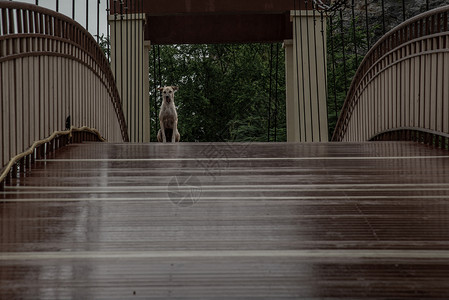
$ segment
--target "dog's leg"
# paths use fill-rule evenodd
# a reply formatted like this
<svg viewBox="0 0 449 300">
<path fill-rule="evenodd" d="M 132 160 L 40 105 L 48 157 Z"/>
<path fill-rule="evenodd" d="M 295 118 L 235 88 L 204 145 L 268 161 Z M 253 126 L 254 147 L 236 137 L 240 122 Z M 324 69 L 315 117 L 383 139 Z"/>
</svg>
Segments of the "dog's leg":
<svg viewBox="0 0 449 300">
<path fill-rule="evenodd" d="M 160 128 L 157 135 L 157 138 L 158 142 L 162 142 L 162 136 Z"/>
<path fill-rule="evenodd" d="M 176 142 L 176 138 L 178 134 L 179 136 L 179 133 L 177 129 L 177 120 L 176 120 L 173 125 L 174 125 L 173 128 L 172 137 L 171 142 L 174 143 Z"/>
<path fill-rule="evenodd" d="M 160 128 L 162 129 L 160 129 L 162 136 L 162 142 L 164 143 L 168 142 L 166 140 L 165 129 L 164 124 L 161 120 L 160 122 Z"/>
</svg>

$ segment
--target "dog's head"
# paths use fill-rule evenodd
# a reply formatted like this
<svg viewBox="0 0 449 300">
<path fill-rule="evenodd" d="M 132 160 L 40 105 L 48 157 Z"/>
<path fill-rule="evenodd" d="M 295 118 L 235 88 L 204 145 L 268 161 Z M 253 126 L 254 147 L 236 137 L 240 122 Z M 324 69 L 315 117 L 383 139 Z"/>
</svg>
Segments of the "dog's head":
<svg viewBox="0 0 449 300">
<path fill-rule="evenodd" d="M 169 105 L 172 103 L 174 103 L 174 94 L 178 89 L 178 87 L 176 86 L 165 86 L 167 87 L 160 88 L 157 90 L 162 91 L 162 98 L 164 102 L 165 103 Z"/>
</svg>

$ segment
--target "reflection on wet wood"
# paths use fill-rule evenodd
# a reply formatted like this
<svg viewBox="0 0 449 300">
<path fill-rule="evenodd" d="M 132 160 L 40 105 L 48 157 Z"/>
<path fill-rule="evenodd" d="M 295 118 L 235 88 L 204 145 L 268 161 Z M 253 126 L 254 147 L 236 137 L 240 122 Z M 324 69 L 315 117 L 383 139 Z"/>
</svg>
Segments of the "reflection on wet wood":
<svg viewBox="0 0 449 300">
<path fill-rule="evenodd" d="M 0 195 L 0 299 L 7 299 L 147 299 L 156 298 L 210 299 L 255 298 L 278 299 L 350 298 L 355 299 L 442 298 L 449 288 L 449 157 L 446 152 L 411 143 L 251 144 L 178 144 L 138 145 L 87 143 L 62 148 L 49 159 L 38 161 L 27 176 L 12 180 Z"/>
</svg>

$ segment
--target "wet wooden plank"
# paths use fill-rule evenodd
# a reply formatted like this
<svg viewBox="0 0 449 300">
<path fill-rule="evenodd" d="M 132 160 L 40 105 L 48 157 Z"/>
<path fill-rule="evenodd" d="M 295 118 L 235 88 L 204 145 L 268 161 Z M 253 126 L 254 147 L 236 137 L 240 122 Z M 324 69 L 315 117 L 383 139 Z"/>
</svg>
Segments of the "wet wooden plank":
<svg viewBox="0 0 449 300">
<path fill-rule="evenodd" d="M 406 299 L 441 298 L 447 294 L 449 270 L 449 156 L 447 152 L 407 142 L 378 143 L 272 144 L 118 144 L 86 143 L 67 147 L 56 152 L 49 159 L 39 160 L 30 174 L 13 180 L 0 195 L 0 298 L 45 299 L 77 298 L 94 299 L 156 299 L 172 297 L 186 299 L 275 299 L 322 298 L 345 299 Z"/>
</svg>

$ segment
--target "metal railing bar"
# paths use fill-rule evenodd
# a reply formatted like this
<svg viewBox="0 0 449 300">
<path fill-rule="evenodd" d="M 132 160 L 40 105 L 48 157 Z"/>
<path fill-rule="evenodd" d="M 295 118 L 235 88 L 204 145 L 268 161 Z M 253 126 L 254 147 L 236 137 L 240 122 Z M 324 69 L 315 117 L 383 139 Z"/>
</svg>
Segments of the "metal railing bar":
<svg viewBox="0 0 449 300">
<path fill-rule="evenodd" d="M 324 16 L 324 12 L 320 10 L 321 28 L 321 33 L 322 45 L 323 45 L 322 49 L 323 53 L 322 54 L 324 59 L 323 68 L 323 74 L 325 74 L 324 78 L 325 80 L 325 95 L 324 93 L 325 101 L 325 112 L 327 123 L 328 125 L 329 123 L 329 110 L 327 102 L 327 100 L 329 96 L 329 86 L 327 74 L 328 65 L 328 61 L 326 51 L 326 46 L 325 28 L 324 23 L 325 25 Z M 328 139 L 326 142 L 329 140 L 330 135 L 328 132 Z M 327 130 L 329 129 L 324 129 Z"/>
<path fill-rule="evenodd" d="M 307 61 L 307 68 L 306 73 L 307 71 L 309 76 L 308 81 L 308 86 L 309 84 L 308 93 L 310 113 L 313 115 L 312 91 L 311 74 L 311 68 L 310 63 L 311 59 L 310 48 L 310 43 L 309 18 L 309 13 L 308 9 L 305 9 L 306 17 L 306 33 Z M 313 123 L 313 119 L 310 115 L 310 122 L 311 134 L 310 141 L 313 141 L 315 133 L 314 134 L 315 127 Z M 305 0 L 305 7 L 308 8 L 308 0 Z M 305 124 L 307 119 L 308 118 L 305 118 Z M 301 31 L 301 38 L 302 36 L 302 29 Z M 301 48 L 303 43 L 301 41 Z M 304 113 L 306 113 L 306 111 L 304 108 Z M 304 99 L 308 99 L 305 96 Z M 305 104 L 306 100 L 305 102 L 304 100 L 304 106 Z M 302 90 L 306 90 L 305 88 Z"/>
<path fill-rule="evenodd" d="M 123 11 L 123 0 L 121 0 L 120 3 L 120 50 L 120 54 L 123 56 L 123 27 L 123 22 L 124 18 Z M 120 93 L 122 96 L 122 106 L 125 94 L 123 90 L 123 79 L 124 75 L 123 68 L 123 59 L 120 59 L 120 74 L 121 72 L 120 79 Z M 126 120 L 129 120 L 129 103 L 127 98 L 126 101 Z M 132 137 L 131 136 L 130 127 L 128 127 L 128 136 Z M 117 72 L 116 70 L 116 74 L 117 76 Z"/>
<path fill-rule="evenodd" d="M 337 120 L 339 115 L 338 113 L 339 111 L 337 101 L 337 96 L 336 85 L 337 87 L 336 78 L 336 72 L 335 51 L 334 43 L 333 28 L 333 17 L 331 14 L 329 17 L 330 32 L 331 48 L 332 66 L 331 70 L 332 70 L 333 95 L 335 115 L 335 117 Z"/>
<path fill-rule="evenodd" d="M 273 75 L 272 77 L 273 67 L 273 43 L 271 43 L 270 45 L 270 49 L 269 68 L 269 87 L 268 104 L 268 108 L 267 106 L 268 111 L 268 115 L 267 137 L 267 142 L 270 142 L 270 138 L 271 120 L 271 110 L 272 102 L 271 104 L 272 98 L 272 81 Z"/>
<path fill-rule="evenodd" d="M 316 10 L 315 3 L 316 2 L 312 1 L 313 15 L 312 13 L 313 21 L 313 34 L 314 54 L 313 52 L 315 59 L 315 78 L 317 84 L 319 80 L 318 73 L 317 51 L 316 24 L 317 20 L 316 15 Z M 318 123 L 318 137 L 319 135 L 318 141 L 322 143 L 322 135 L 321 133 L 323 129 L 321 127 L 321 117 L 320 108 L 321 100 L 320 93 L 319 89 L 316 89 L 317 103 L 316 102 L 317 107 Z M 311 81 L 309 78 L 309 83 L 311 83 Z M 311 106 L 311 111 L 313 110 Z M 310 77 L 310 72 L 309 75 Z"/>
<path fill-rule="evenodd" d="M 368 6 L 369 5 L 367 1 L 368 0 L 365 0 L 365 17 L 366 35 L 367 49 L 371 48 L 370 47 L 370 40 L 369 27 L 369 23 Z"/>
<path fill-rule="evenodd" d="M 140 102 L 143 103 L 147 99 L 144 95 L 149 95 L 150 91 L 149 90 L 145 91 L 145 86 L 144 82 L 145 78 L 143 75 L 144 71 L 146 74 L 150 72 L 150 63 L 149 59 L 147 60 L 148 64 L 144 66 L 144 55 L 149 56 L 147 51 L 145 55 L 145 48 L 143 40 L 144 40 L 144 28 L 146 20 L 144 20 L 142 25 L 139 22 L 138 33 L 138 50 L 139 48 L 138 57 L 138 66 L 142 66 L 142 70 L 138 72 L 138 87 L 139 95 L 138 97 Z M 139 5 L 136 4 L 136 9 L 138 12 L 143 14 L 143 1 L 141 0 L 138 3 Z M 147 118 L 150 119 L 151 116 L 148 114 L 151 112 L 143 112 L 142 119 L 143 124 L 145 124 L 144 120 Z M 146 141 L 145 140 L 145 129 L 142 133 L 142 142 Z M 150 136 L 148 136 L 148 141 L 150 141 Z M 150 127 L 146 130 L 150 131 Z M 148 75 L 146 80 L 149 80 Z M 148 105 L 149 109 L 150 107 L 149 103 Z M 148 101 L 150 100 L 148 96 Z M 145 107 L 145 105 L 142 106 Z"/>
<path fill-rule="evenodd" d="M 97 0 L 97 36 L 96 34 L 97 38 L 97 43 L 99 43 L 100 27 L 100 0 Z M 108 3 L 108 0 L 107 1 Z"/>
<path fill-rule="evenodd" d="M 140 73 L 140 66 L 137 62 L 138 51 L 140 41 L 137 38 L 138 11 L 132 6 L 133 18 L 133 22 L 131 28 L 131 36 L 134 30 L 134 52 L 131 48 L 131 55 L 135 54 L 134 55 L 134 60 L 131 58 L 131 62 L 135 65 L 137 73 Z M 142 121 L 140 117 L 142 113 L 141 114 L 140 99 L 140 95 L 138 95 L 138 81 L 139 79 L 137 74 L 134 75 L 135 79 L 130 81 L 135 86 L 131 89 L 134 93 L 134 98 L 137 103 L 138 109 L 136 109 L 136 113 L 137 137 L 137 142 L 144 142 L 141 139 L 140 125 Z M 131 0 L 130 3 L 134 3 Z M 132 78 L 134 72 L 131 75 Z"/>
</svg>

